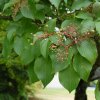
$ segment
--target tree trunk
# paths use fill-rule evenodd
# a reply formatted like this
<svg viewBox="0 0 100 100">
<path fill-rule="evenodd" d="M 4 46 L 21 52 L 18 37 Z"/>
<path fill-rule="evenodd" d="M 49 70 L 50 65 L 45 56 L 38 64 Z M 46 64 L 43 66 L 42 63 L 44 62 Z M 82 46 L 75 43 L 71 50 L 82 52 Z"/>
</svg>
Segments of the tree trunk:
<svg viewBox="0 0 100 100">
<path fill-rule="evenodd" d="M 76 89 L 75 96 L 74 100 L 87 100 L 86 90 L 88 86 L 88 83 L 82 80 L 80 80 L 78 87 Z"/>
</svg>

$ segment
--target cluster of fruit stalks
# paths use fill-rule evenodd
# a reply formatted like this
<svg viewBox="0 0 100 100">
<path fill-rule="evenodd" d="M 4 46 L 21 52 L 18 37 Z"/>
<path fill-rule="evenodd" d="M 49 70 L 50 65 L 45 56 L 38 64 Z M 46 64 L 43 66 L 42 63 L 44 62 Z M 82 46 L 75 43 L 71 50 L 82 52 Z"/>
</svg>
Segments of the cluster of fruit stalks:
<svg viewBox="0 0 100 100">
<path fill-rule="evenodd" d="M 20 8 L 24 6 L 28 6 L 28 1 L 26 0 L 16 0 L 15 4 L 11 7 L 12 11 L 12 18 L 14 18 L 20 10 Z"/>
<path fill-rule="evenodd" d="M 52 50 L 56 50 L 54 51 L 57 52 L 57 59 L 58 61 L 62 61 L 66 60 L 66 59 L 68 56 L 68 52 L 69 48 L 75 45 L 75 44 L 79 44 L 78 43 L 90 38 L 94 37 L 94 33 L 95 31 L 94 30 L 90 31 L 89 31 L 85 33 L 80 34 L 78 31 L 78 30 L 77 26 L 73 25 L 69 25 L 65 30 L 60 30 L 59 32 L 49 33 L 45 33 L 39 36 L 38 37 L 39 41 L 41 39 L 45 39 L 51 37 L 49 36 L 57 35 L 59 37 L 58 42 L 59 43 L 55 44 L 54 43 L 49 46 L 51 47 L 48 47 Z M 72 40 L 71 41 L 71 43 L 67 45 L 64 44 L 64 40 L 65 41 L 68 39 Z M 61 47 L 65 48 L 63 49 L 59 48 Z"/>
</svg>

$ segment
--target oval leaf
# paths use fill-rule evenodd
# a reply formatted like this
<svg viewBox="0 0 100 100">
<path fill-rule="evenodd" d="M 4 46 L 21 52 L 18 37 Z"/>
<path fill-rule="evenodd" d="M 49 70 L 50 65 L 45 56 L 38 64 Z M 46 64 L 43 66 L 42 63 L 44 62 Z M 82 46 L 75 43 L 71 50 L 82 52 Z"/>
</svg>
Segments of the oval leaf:
<svg viewBox="0 0 100 100">
<path fill-rule="evenodd" d="M 68 67 L 68 65 L 67 60 L 59 61 L 57 58 L 56 53 L 52 53 L 51 55 L 50 53 L 50 57 L 52 61 L 52 64 L 53 72 L 57 72 L 62 70 Z"/>
<path fill-rule="evenodd" d="M 48 54 L 48 51 L 49 39 L 45 39 L 41 41 L 40 45 L 40 49 L 41 53 L 43 56 L 44 57 L 46 58 Z"/>
<path fill-rule="evenodd" d="M 24 65 L 25 64 L 26 65 L 30 63 L 34 60 L 34 47 L 29 45 L 29 46 L 26 47 L 25 50 L 24 49 L 21 55 L 21 59 Z"/>
<path fill-rule="evenodd" d="M 2 53 L 5 58 L 9 57 L 10 54 L 12 49 L 12 45 L 7 38 L 7 36 L 4 40 L 3 45 Z"/>
<path fill-rule="evenodd" d="M 99 19 L 100 15 L 100 12 L 99 14 L 100 10 L 100 1 L 98 0 L 93 4 L 93 12 L 92 13 L 96 16 L 94 17 L 98 17 Z M 99 2 L 98 3 L 98 1 L 99 1 Z"/>
<path fill-rule="evenodd" d="M 68 54 L 69 55 L 67 55 L 65 50 L 60 52 L 57 52 L 60 53 L 61 57 L 59 58 L 57 57 L 57 53 L 56 52 L 54 52 L 50 53 L 50 57 L 52 61 L 52 67 L 54 72 L 58 72 L 63 70 L 69 66 L 71 64 L 73 55 L 76 53 L 76 48 L 72 47 L 70 49 L 69 47 Z M 62 56 L 63 60 L 61 58 Z M 61 55 L 61 53 L 62 53 L 62 54 Z"/>
<path fill-rule="evenodd" d="M 34 71 L 34 62 L 29 65 L 27 70 L 29 78 L 30 83 L 33 83 L 39 81 L 39 80 L 36 75 Z"/>
<path fill-rule="evenodd" d="M 100 22 L 95 22 L 96 30 L 100 36 Z"/>
<path fill-rule="evenodd" d="M 34 70 L 37 76 L 42 82 L 45 87 L 50 81 L 51 83 L 51 81 L 53 77 L 54 76 L 50 73 L 52 73 L 52 69 L 51 60 L 49 60 L 51 59 L 47 60 L 42 57 L 38 57 L 35 62 L 34 66 Z"/>
<path fill-rule="evenodd" d="M 93 19 L 91 14 L 86 12 L 80 12 L 77 16 L 76 14 L 76 18 L 85 19 L 92 20 Z"/>
<path fill-rule="evenodd" d="M 79 76 L 78 75 L 75 71 L 72 66 L 70 66 L 64 70 L 60 72 L 59 73 L 59 80 L 62 85 L 70 92 L 75 89 L 77 88 L 75 87 L 77 87 L 80 80 Z"/>
<path fill-rule="evenodd" d="M 10 41 L 13 39 L 17 28 L 17 25 L 13 23 L 11 23 L 7 28 L 7 39 Z"/>
<path fill-rule="evenodd" d="M 14 6 L 14 5 L 20 1 L 21 0 L 9 0 L 9 2 L 4 5 L 3 11 L 9 8 L 10 7 Z"/>
<path fill-rule="evenodd" d="M 22 7 L 21 8 L 21 12 L 23 16 L 27 18 L 34 19 L 34 17 L 31 11 L 28 6 L 24 6 Z"/>
<path fill-rule="evenodd" d="M 50 42 L 53 44 L 59 45 L 59 40 L 62 38 L 57 35 L 53 35 L 49 37 Z"/>
<path fill-rule="evenodd" d="M 55 31 L 56 23 L 56 19 L 51 19 L 45 24 L 44 29 L 44 30 L 50 33 L 50 32 L 54 32 Z"/>
<path fill-rule="evenodd" d="M 84 58 L 78 53 L 77 56 L 76 54 L 73 60 L 73 66 L 76 71 L 80 76 L 83 80 L 87 81 L 88 78 L 91 70 L 92 69 L 92 65 Z"/>
<path fill-rule="evenodd" d="M 94 30 L 95 26 L 95 24 L 93 20 L 83 20 L 81 24 L 81 28 L 80 26 L 81 30 L 81 33 L 85 33 L 90 31 L 93 30 Z M 84 18 L 85 18 L 85 17 L 84 16 Z"/>
<path fill-rule="evenodd" d="M 95 42 L 92 40 L 85 40 L 81 42 L 79 43 L 81 44 L 77 44 L 77 48 L 80 54 L 84 57 L 92 64 L 94 64 L 96 60 L 98 53 L 97 55 L 97 50 Z"/>
<path fill-rule="evenodd" d="M 80 10 L 78 9 L 85 7 L 87 7 L 92 3 L 88 0 L 75 0 L 72 5 L 72 9 L 75 10 Z"/>
<path fill-rule="evenodd" d="M 13 44 L 15 52 L 19 55 L 21 55 L 22 52 L 24 48 L 24 42 L 25 42 L 23 38 L 16 37 L 14 41 L 14 46 Z"/>
<path fill-rule="evenodd" d="M 58 10 L 59 5 L 61 1 L 62 0 L 49 0 Z"/>
<path fill-rule="evenodd" d="M 67 29 L 65 28 L 73 22 L 70 20 L 64 20 L 61 25 L 61 28 L 64 29 L 64 28 Z"/>
</svg>

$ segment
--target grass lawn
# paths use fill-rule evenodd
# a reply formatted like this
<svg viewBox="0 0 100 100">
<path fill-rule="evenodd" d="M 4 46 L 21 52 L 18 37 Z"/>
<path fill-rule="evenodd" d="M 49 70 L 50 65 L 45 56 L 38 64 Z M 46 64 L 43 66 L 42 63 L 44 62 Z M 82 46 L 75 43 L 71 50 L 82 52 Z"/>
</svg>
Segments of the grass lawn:
<svg viewBox="0 0 100 100">
<path fill-rule="evenodd" d="M 39 91 L 36 93 L 36 97 L 40 98 L 40 100 L 74 100 L 74 90 L 73 92 L 69 94 L 67 90 L 60 88 L 61 89 L 57 88 L 58 89 L 52 88 L 46 88 L 46 89 Z M 88 100 L 95 100 L 94 94 L 94 90 L 92 89 L 88 89 L 87 92 L 88 96 Z"/>
</svg>

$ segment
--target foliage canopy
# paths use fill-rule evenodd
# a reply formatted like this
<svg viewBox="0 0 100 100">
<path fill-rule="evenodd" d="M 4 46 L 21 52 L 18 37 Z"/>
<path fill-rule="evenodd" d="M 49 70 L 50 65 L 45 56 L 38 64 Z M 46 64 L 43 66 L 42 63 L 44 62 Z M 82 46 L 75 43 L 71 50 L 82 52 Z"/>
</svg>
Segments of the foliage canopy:
<svg viewBox="0 0 100 100">
<path fill-rule="evenodd" d="M 75 89 L 78 85 L 80 79 L 87 81 L 90 74 L 91 70 L 95 63 L 99 53 L 97 50 L 97 47 L 96 42 L 99 42 L 100 30 L 100 1 L 98 0 L 1 0 L 0 3 L 0 20 L 1 23 L 2 19 L 4 24 L 6 19 L 7 21 L 8 19 L 6 31 L 6 35 L 4 41 L 2 42 L 3 44 L 2 54 L 4 58 L 5 59 L 9 59 L 10 56 L 12 52 L 15 52 L 17 56 L 18 56 L 20 60 L 22 65 L 26 67 L 28 71 L 30 82 L 34 83 L 35 82 L 39 80 L 41 80 L 44 86 L 51 82 L 55 73 L 59 71 L 59 80 L 62 85 L 70 92 Z M 96 100 L 100 100 L 98 99 L 100 95 L 98 90 L 98 86 L 97 84 L 96 95 Z"/>
</svg>

